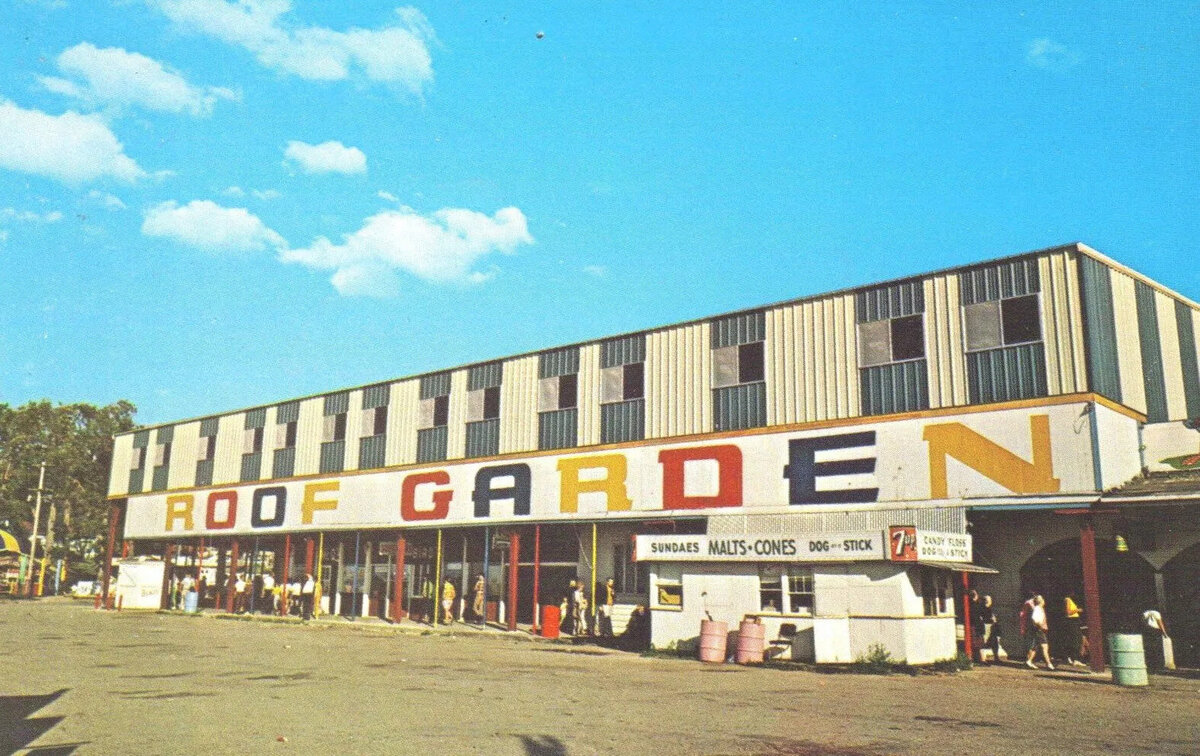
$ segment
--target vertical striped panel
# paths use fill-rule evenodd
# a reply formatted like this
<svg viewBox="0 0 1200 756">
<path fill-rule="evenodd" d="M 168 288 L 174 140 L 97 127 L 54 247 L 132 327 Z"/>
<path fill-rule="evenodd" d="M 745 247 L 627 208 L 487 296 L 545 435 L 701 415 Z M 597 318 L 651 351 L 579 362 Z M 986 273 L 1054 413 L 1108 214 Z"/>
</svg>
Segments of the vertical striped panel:
<svg viewBox="0 0 1200 756">
<path fill-rule="evenodd" d="M 538 355 L 531 355 L 507 361 L 504 368 L 505 379 L 501 385 L 500 454 L 535 450 L 537 446 Z"/>
<path fill-rule="evenodd" d="M 340 414 L 348 411 L 350 391 L 343 391 L 332 394 L 325 395 L 323 405 L 323 414 L 327 416 L 332 415 Z"/>
<path fill-rule="evenodd" d="M 147 429 L 134 432 L 134 438 L 133 445 L 137 448 L 146 448 L 149 446 L 151 430 Z"/>
<path fill-rule="evenodd" d="M 164 491 L 167 487 L 167 482 L 169 465 L 157 466 L 153 467 L 152 481 L 150 490 L 155 491 Z"/>
<path fill-rule="evenodd" d="M 925 315 L 925 332 L 929 393 L 929 406 L 933 408 L 959 406 L 966 404 L 966 375 L 962 320 L 957 275 L 947 275 L 924 280 L 926 308 Z"/>
<path fill-rule="evenodd" d="M 157 444 L 170 443 L 173 441 L 174 433 L 174 426 L 162 426 L 157 429 L 155 433 L 155 441 Z"/>
<path fill-rule="evenodd" d="M 1110 270 L 1106 265 L 1086 255 L 1079 255 L 1079 264 L 1082 307 L 1084 315 L 1085 342 L 1087 347 L 1088 381 L 1089 390 L 1099 393 L 1121 403 L 1122 399 Z"/>
<path fill-rule="evenodd" d="M 771 333 L 765 348 L 768 375 L 775 379 L 769 384 L 768 424 L 799 423 L 858 416 L 859 393 L 857 368 L 857 328 L 855 320 L 855 294 L 847 294 L 780 307 L 772 311 L 768 321 Z"/>
<path fill-rule="evenodd" d="M 868 415 L 889 414 L 927 409 L 929 405 L 927 365 L 925 360 L 912 361 L 875 366 L 860 370 L 862 413 Z"/>
<path fill-rule="evenodd" d="M 324 423 L 324 401 L 320 396 L 300 401 L 294 475 L 306 475 L 318 473 L 320 448 Z"/>
<path fill-rule="evenodd" d="M 713 390 L 713 422 L 715 431 L 727 431 L 761 427 L 766 425 L 766 386 L 762 382 L 732 386 Z"/>
<path fill-rule="evenodd" d="M 334 473 L 342 471 L 346 455 L 346 444 L 344 439 L 338 441 L 322 442 L 320 446 L 318 472 L 323 473 Z"/>
<path fill-rule="evenodd" d="M 1159 320 L 1155 301 L 1156 297 L 1154 290 L 1143 281 L 1137 280 L 1134 285 L 1137 315 L 1136 322 L 1137 326 L 1136 331 L 1140 348 L 1147 417 L 1149 422 L 1163 422 L 1168 419 L 1167 392 L 1164 376 L 1164 356 L 1160 340 Z M 1118 274 L 1115 270 L 1113 274 L 1114 279 Z"/>
<path fill-rule="evenodd" d="M 1033 343 L 980 352 L 967 354 L 969 400 L 972 405 L 1046 396 L 1045 361 L 1042 343 Z"/>
<path fill-rule="evenodd" d="M 767 406 L 767 425 L 779 425 L 799 422 L 798 406 L 800 401 L 801 377 L 796 366 L 796 330 L 790 327 L 790 307 L 771 308 L 765 312 L 765 330 L 764 359 L 768 391 Z"/>
<path fill-rule="evenodd" d="M 1145 381 L 1143 374 L 1142 345 L 1138 328 L 1131 327 L 1139 322 L 1135 279 L 1119 270 L 1111 270 L 1110 275 L 1115 322 L 1130 325 L 1115 331 L 1122 404 L 1146 414 L 1147 408 Z"/>
<path fill-rule="evenodd" d="M 388 409 L 388 428 L 385 457 L 386 465 L 415 464 L 419 405 L 419 380 L 411 379 L 391 384 L 391 393 Z"/>
<path fill-rule="evenodd" d="M 539 449 L 566 449 L 578 446 L 577 437 L 578 413 L 576 408 L 539 413 L 539 424 L 538 433 Z"/>
<path fill-rule="evenodd" d="M 641 440 L 645 438 L 645 399 L 636 399 L 601 405 L 601 432 L 600 443 L 605 444 Z"/>
<path fill-rule="evenodd" d="M 195 484 L 196 461 L 198 454 L 201 422 L 193 421 L 176 426 L 172 443 L 171 464 L 166 487 L 171 489 L 190 488 Z"/>
<path fill-rule="evenodd" d="M 1080 300 L 1078 269 L 1075 252 L 1060 252 L 1038 258 L 1040 282 L 1042 291 L 1040 303 L 1047 363 L 1047 386 L 1050 394 L 1062 394 L 1086 391 L 1087 373 Z"/>
<path fill-rule="evenodd" d="M 272 478 L 283 478 L 292 477 L 295 473 L 295 468 L 296 450 L 294 446 L 289 448 L 275 449 L 272 455 Z"/>
<path fill-rule="evenodd" d="M 961 304 L 966 305 L 1035 293 L 1041 291 L 1038 259 L 1033 258 L 1025 258 L 981 266 L 959 273 Z"/>
<path fill-rule="evenodd" d="M 634 334 L 629 336 L 608 340 L 600 344 L 600 367 L 604 368 L 633 363 L 644 362 L 646 351 L 646 334 Z"/>
<path fill-rule="evenodd" d="M 925 312 L 924 287 L 922 281 L 906 281 L 893 284 L 860 291 L 855 294 L 856 308 L 856 324 L 899 317 Z"/>
<path fill-rule="evenodd" d="M 1195 332 L 1196 312 L 1183 302 L 1176 300 L 1175 307 L 1178 339 L 1179 345 L 1186 414 L 1187 418 L 1200 418 L 1200 353 L 1198 353 Z"/>
<path fill-rule="evenodd" d="M 390 384 L 386 383 L 382 383 L 362 388 L 362 407 L 365 409 L 374 408 L 387 405 L 390 398 Z"/>
<path fill-rule="evenodd" d="M 144 488 L 143 486 L 145 477 L 145 468 L 143 467 L 129 471 L 127 488 L 129 493 L 134 494 L 143 492 Z"/>
<path fill-rule="evenodd" d="M 711 428 L 711 352 L 709 323 L 705 322 L 661 330 L 647 334 L 645 375 L 646 387 L 646 438 L 660 438 L 709 432 Z"/>
<path fill-rule="evenodd" d="M 426 399 L 450 394 L 451 378 L 450 371 L 420 376 L 420 399 Z"/>
<path fill-rule="evenodd" d="M 282 423 L 298 422 L 300 401 L 292 401 L 277 405 L 276 410 L 276 423 Z"/>
<path fill-rule="evenodd" d="M 466 423 L 465 446 L 465 455 L 469 458 L 496 456 L 499 452 L 499 437 L 500 421 L 498 417 L 486 420 Z"/>
<path fill-rule="evenodd" d="M 473 391 L 485 388 L 501 386 L 504 363 L 497 361 L 468 368 L 467 391 Z"/>
<path fill-rule="evenodd" d="M 245 411 L 244 429 L 261 428 L 265 426 L 265 408 L 261 407 Z"/>
<path fill-rule="evenodd" d="M 239 477 L 239 482 L 251 482 L 260 480 L 261 471 L 265 455 L 261 452 L 250 454 L 242 454 Z"/>
<path fill-rule="evenodd" d="M 345 440 L 348 442 L 343 445 L 344 453 L 341 469 L 345 471 L 358 470 L 359 452 L 359 440 L 364 434 L 362 411 L 363 391 L 355 390 L 348 393 L 345 411 L 347 415 Z M 368 433 L 374 429 L 367 429 Z"/>
<path fill-rule="evenodd" d="M 756 342 L 765 340 L 765 315 L 764 311 L 759 311 L 716 318 L 711 321 L 711 347 L 715 349 L 724 347 Z"/>
<path fill-rule="evenodd" d="M 133 445 L 133 434 L 123 434 L 115 437 L 113 447 L 108 490 L 109 496 L 120 496 L 128 493 L 129 478 L 128 473 L 132 461 Z"/>
<path fill-rule="evenodd" d="M 1165 420 L 1181 420 L 1188 417 L 1186 405 L 1174 298 L 1160 292 L 1154 292 L 1159 328 L 1159 339 L 1165 388 L 1167 409 Z"/>
<path fill-rule="evenodd" d="M 580 350 L 577 407 L 579 411 L 579 417 L 577 445 L 582 446 L 594 445 L 600 442 L 600 383 L 601 379 L 600 366 L 600 344 L 585 344 Z"/>
<path fill-rule="evenodd" d="M 200 436 L 213 436 L 217 434 L 219 427 L 219 417 L 209 417 L 200 421 Z"/>
<path fill-rule="evenodd" d="M 214 460 L 210 459 L 197 462 L 195 470 L 195 486 L 207 486 L 212 485 L 213 480 Z"/>
<path fill-rule="evenodd" d="M 220 417 L 214 459 L 212 484 L 217 485 L 240 482 L 241 460 L 244 437 L 245 413 L 236 413 Z"/>
<path fill-rule="evenodd" d="M 275 433 L 277 410 L 275 406 L 265 408 L 264 419 L 263 450 L 260 455 L 261 459 L 259 474 L 259 480 L 270 480 L 273 473 L 273 449 L 275 441 Z"/>
<path fill-rule="evenodd" d="M 439 426 L 434 428 L 419 430 L 417 434 L 417 463 L 437 462 L 446 460 L 447 444 L 447 426 Z"/>
<path fill-rule="evenodd" d="M 385 461 L 386 434 L 370 436 L 359 438 L 358 453 L 358 468 L 366 470 L 384 467 Z"/>
<path fill-rule="evenodd" d="M 579 369 L 580 346 L 571 346 L 545 352 L 538 355 L 538 379 L 578 373 Z"/>
<path fill-rule="evenodd" d="M 465 446 L 465 429 L 467 406 L 467 370 L 463 369 L 454 371 L 451 376 L 451 385 L 449 403 L 447 435 L 447 459 L 460 459 L 464 456 Z"/>
</svg>

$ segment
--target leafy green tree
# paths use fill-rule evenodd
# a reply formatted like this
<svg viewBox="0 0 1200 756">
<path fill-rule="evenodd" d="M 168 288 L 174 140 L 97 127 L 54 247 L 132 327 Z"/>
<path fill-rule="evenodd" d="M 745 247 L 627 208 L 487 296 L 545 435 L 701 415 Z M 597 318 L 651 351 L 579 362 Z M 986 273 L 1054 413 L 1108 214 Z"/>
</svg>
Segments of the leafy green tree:
<svg viewBox="0 0 1200 756">
<path fill-rule="evenodd" d="M 26 551 L 33 525 L 32 501 L 37 488 L 40 463 L 47 463 L 39 533 L 49 533 L 49 557 L 65 557 L 74 577 L 91 577 L 95 570 L 95 559 L 107 533 L 107 487 L 114 434 L 132 429 L 135 406 L 124 400 L 102 407 L 84 403 L 55 405 L 44 399 L 14 408 L 0 402 L 0 526 L 17 536 Z"/>
</svg>

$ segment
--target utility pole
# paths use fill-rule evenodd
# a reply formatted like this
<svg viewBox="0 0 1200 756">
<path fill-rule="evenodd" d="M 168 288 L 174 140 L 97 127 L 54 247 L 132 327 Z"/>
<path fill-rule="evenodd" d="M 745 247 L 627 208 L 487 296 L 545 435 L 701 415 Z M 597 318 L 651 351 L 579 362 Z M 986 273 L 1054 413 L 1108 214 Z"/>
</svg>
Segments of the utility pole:
<svg viewBox="0 0 1200 756">
<path fill-rule="evenodd" d="M 36 490 L 36 500 L 32 532 L 30 538 L 30 558 L 26 576 L 25 596 L 32 597 L 34 564 L 39 525 L 46 464 L 43 460 L 40 467 L 38 486 Z"/>
</svg>

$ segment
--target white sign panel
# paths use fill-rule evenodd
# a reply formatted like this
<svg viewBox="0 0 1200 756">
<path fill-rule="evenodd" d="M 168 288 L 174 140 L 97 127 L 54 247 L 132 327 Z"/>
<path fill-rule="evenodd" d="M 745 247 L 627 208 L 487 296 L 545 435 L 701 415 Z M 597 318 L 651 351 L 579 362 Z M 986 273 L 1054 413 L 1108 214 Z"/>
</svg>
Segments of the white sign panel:
<svg viewBox="0 0 1200 756">
<path fill-rule="evenodd" d="M 885 560 L 883 532 L 877 531 L 831 534 L 826 533 L 796 536 L 762 535 L 750 535 L 729 537 L 712 537 L 704 535 L 670 536 L 646 535 L 636 536 L 634 561 L 646 561 L 795 562 L 856 561 Z"/>
</svg>

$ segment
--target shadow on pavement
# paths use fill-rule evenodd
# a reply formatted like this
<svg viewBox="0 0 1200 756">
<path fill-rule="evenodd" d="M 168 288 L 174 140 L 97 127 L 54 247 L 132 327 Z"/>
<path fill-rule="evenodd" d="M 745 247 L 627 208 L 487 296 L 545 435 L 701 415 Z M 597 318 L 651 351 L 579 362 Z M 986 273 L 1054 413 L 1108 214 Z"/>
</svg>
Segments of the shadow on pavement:
<svg viewBox="0 0 1200 756">
<path fill-rule="evenodd" d="M 568 752 L 566 746 L 556 737 L 545 735 L 534 736 L 526 735 L 519 736 L 527 756 L 567 756 Z"/>
<path fill-rule="evenodd" d="M 69 689 L 64 688 L 55 692 L 43 695 L 7 696 L 0 696 L 0 753 L 9 754 L 26 747 L 50 730 L 63 720 L 61 716 L 32 717 L 32 715 L 55 701 Z M 65 755 L 73 753 L 81 744 L 76 743 L 30 749 L 27 753 L 48 756 L 59 754 Z"/>
</svg>

